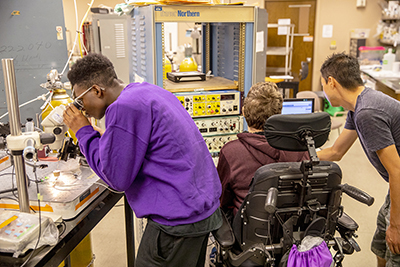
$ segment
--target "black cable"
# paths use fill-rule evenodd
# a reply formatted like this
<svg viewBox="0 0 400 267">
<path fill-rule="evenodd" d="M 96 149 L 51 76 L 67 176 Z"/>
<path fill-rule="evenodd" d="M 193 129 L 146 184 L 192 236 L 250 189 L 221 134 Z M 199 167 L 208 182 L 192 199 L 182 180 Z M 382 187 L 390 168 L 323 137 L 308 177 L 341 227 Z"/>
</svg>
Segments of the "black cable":
<svg viewBox="0 0 400 267">
<path fill-rule="evenodd" d="M 31 179 L 30 180 L 28 176 L 28 181 L 36 183 L 41 183 L 45 182 L 42 180 L 38 181 Z"/>
<path fill-rule="evenodd" d="M 14 198 L 8 197 L 0 197 L 0 199 L 8 199 L 16 201 L 18 204 L 19 202 L 19 200 Z M 35 214 L 36 212 L 36 210 L 35 212 L 31 206 L 30 208 Z"/>
<path fill-rule="evenodd" d="M 0 190 L 0 194 L 10 193 L 10 192 L 18 190 L 15 186 L 14 188 L 14 184 L 12 188 L 1 191 Z M 12 175 L 12 173 L 2 173 L 1 175 L 0 173 L 0 177 L 3 176 L 8 175 Z M 12 167 L 10 166 L 6 168 Z"/>
<path fill-rule="evenodd" d="M 48 164 L 41 164 L 37 166 L 36 167 L 39 167 L 41 169 L 47 168 L 48 166 Z M 36 166 L 35 165 L 29 162 L 25 161 L 25 164 L 31 167 L 34 167 Z"/>
<path fill-rule="evenodd" d="M 15 201 L 18 202 L 18 199 L 17 199 L 10 197 L 0 197 L 0 199 L 10 199 Z"/>
<path fill-rule="evenodd" d="M 12 188 L 14 188 L 14 177 L 15 167 L 13 164 L 12 175 L 11 179 L 12 181 Z M 12 192 L 15 198 L 19 199 L 19 198 L 15 193 L 13 190 Z"/>
<path fill-rule="evenodd" d="M 17 188 L 10 188 L 12 189 L 8 189 L 0 191 L 0 195 L 3 194 L 11 192 L 17 191 Z"/>
<path fill-rule="evenodd" d="M 14 191 L 18 190 L 16 189 L 18 188 L 14 187 L 13 188 L 0 191 L 0 194 L 3 194 L 8 193 Z M 12 175 L 12 173 L 2 173 L 4 174 L 0 174 L 0 178 L 2 176 L 8 175 Z"/>
<path fill-rule="evenodd" d="M 12 166 L 14 165 L 12 163 L 11 165 L 7 167 L 2 170 L 3 171 L 11 167 Z"/>
<path fill-rule="evenodd" d="M 59 225 L 63 225 L 63 230 L 60 234 L 59 232 L 59 237 L 61 237 L 65 232 L 67 227 L 65 222 L 64 221 L 63 219 Z"/>
<path fill-rule="evenodd" d="M 14 165 L 12 165 L 13 167 L 12 174 L 11 172 L 12 178 L 11 176 L 12 183 L 12 187 L 13 189 L 17 187 L 14 187 L 14 179 L 15 169 Z M 19 198 L 15 193 L 15 191 L 18 191 L 16 190 L 12 190 L 12 192 L 14 196 L 17 200 L 19 203 Z M 29 205 L 30 209 L 35 213 L 37 212 Z M 36 177 L 36 173 L 35 171 L 35 175 Z M 28 187 L 29 185 L 29 184 L 28 182 Z M 28 175 L 27 177 L 29 178 Z M 27 181 L 29 182 L 29 180 Z"/>
<path fill-rule="evenodd" d="M 5 174 L 0 174 L 0 176 L 11 175 L 14 173 L 3 173 Z"/>
</svg>

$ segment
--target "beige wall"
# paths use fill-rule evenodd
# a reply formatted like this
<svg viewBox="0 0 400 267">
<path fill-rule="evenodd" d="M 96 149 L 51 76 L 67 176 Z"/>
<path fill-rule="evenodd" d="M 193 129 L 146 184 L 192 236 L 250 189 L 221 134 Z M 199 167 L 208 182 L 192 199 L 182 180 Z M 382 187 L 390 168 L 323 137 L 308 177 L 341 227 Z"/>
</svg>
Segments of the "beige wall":
<svg viewBox="0 0 400 267">
<path fill-rule="evenodd" d="M 379 45 L 378 41 L 372 36 L 376 34 L 376 29 L 381 16 L 381 9 L 378 4 L 379 0 L 368 0 L 365 8 L 356 8 L 356 0 L 317 0 L 316 19 L 316 24 L 314 42 L 313 73 L 313 78 L 312 89 L 315 91 L 320 89 L 320 74 L 319 70 L 326 57 L 335 52 L 349 52 L 350 29 L 363 28 L 370 28 L 370 35 L 367 41 L 367 46 L 375 46 Z M 322 33 L 323 25 L 333 25 L 333 38 L 322 38 Z M 336 41 L 337 50 L 331 50 L 330 47 L 331 41 Z"/>
<path fill-rule="evenodd" d="M 66 31 L 67 41 L 67 46 L 69 51 L 72 47 L 73 43 L 75 39 L 75 35 L 77 26 L 76 25 L 74 0 L 63 0 L 64 15 Z M 78 24 L 81 22 L 87 10 L 91 0 L 76 0 L 78 19 Z M 92 7 L 97 7 L 102 4 L 106 6 L 114 8 L 116 4 L 120 4 L 125 2 L 122 0 L 94 0 Z M 90 16 L 90 11 L 89 14 Z"/>
</svg>

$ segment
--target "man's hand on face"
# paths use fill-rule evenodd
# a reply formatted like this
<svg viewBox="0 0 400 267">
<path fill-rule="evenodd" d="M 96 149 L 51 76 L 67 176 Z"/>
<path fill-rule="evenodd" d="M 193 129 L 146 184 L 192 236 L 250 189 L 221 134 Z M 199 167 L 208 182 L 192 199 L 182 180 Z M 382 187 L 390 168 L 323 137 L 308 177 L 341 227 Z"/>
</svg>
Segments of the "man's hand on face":
<svg viewBox="0 0 400 267">
<path fill-rule="evenodd" d="M 72 104 L 68 106 L 67 105 L 66 109 L 63 114 L 63 119 L 65 124 L 75 133 L 81 128 L 87 125 L 91 125 L 88 119 Z"/>
</svg>

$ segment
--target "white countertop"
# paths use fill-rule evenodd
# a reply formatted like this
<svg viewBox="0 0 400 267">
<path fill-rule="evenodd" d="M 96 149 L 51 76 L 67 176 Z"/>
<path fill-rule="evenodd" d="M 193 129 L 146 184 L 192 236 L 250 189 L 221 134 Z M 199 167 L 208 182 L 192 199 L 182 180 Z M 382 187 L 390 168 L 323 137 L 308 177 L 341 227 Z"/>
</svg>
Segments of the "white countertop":
<svg viewBox="0 0 400 267">
<path fill-rule="evenodd" d="M 400 94 L 400 73 L 398 72 L 389 71 L 385 70 L 381 70 L 380 65 L 362 65 L 364 66 L 360 66 L 360 70 L 370 76 L 374 79 L 377 80 L 385 85 L 391 89 L 397 94 Z"/>
<path fill-rule="evenodd" d="M 383 78 L 400 78 L 400 72 L 395 72 L 381 69 L 381 65 L 361 65 L 360 68 L 360 70 L 374 78 L 378 78 L 376 79 Z"/>
</svg>

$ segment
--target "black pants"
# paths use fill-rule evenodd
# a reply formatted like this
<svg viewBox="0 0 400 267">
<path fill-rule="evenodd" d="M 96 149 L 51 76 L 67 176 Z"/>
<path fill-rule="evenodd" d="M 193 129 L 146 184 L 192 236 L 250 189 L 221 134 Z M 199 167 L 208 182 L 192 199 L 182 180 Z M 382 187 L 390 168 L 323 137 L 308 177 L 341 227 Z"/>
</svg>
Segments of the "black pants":
<svg viewBox="0 0 400 267">
<path fill-rule="evenodd" d="M 209 234 L 198 236 L 200 237 L 180 237 L 167 234 L 152 224 L 147 224 L 147 225 L 140 244 L 136 260 L 136 266 L 141 267 L 204 267 L 206 254 L 207 243 Z"/>
</svg>

